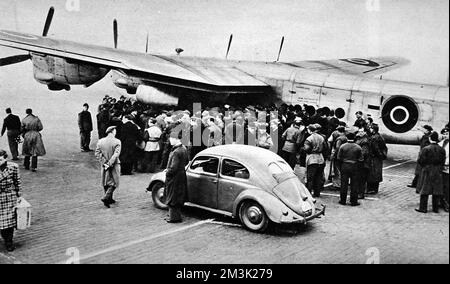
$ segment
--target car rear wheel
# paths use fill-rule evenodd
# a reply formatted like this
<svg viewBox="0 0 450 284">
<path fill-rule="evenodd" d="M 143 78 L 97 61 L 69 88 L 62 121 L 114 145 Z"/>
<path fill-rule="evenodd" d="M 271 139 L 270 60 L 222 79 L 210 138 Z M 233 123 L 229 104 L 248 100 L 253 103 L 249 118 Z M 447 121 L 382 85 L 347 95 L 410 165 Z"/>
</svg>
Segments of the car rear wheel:
<svg viewBox="0 0 450 284">
<path fill-rule="evenodd" d="M 245 201 L 240 207 L 239 213 L 239 217 L 244 227 L 251 231 L 258 232 L 264 232 L 267 228 L 269 224 L 269 220 L 264 210 L 261 205 L 253 201 Z"/>
<path fill-rule="evenodd" d="M 152 187 L 152 196 L 153 202 L 155 207 L 161 209 L 166 210 L 169 208 L 168 207 L 164 202 L 164 193 L 165 187 L 164 183 L 160 182 L 156 182 Z"/>
</svg>

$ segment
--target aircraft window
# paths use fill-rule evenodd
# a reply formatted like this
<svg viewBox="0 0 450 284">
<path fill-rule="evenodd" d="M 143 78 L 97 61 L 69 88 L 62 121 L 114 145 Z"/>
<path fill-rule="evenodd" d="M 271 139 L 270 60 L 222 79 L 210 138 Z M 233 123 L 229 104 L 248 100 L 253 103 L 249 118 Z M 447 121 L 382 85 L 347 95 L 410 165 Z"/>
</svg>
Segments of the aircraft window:
<svg viewBox="0 0 450 284">
<path fill-rule="evenodd" d="M 250 175 L 248 170 L 246 167 L 239 163 L 231 160 L 226 159 L 223 161 L 222 168 L 222 175 L 232 177 L 244 179 L 249 179 Z"/>
<path fill-rule="evenodd" d="M 194 160 L 195 161 L 191 164 L 190 169 L 192 172 L 199 173 L 217 174 L 218 171 L 219 159 L 214 157 L 201 156 Z"/>
</svg>

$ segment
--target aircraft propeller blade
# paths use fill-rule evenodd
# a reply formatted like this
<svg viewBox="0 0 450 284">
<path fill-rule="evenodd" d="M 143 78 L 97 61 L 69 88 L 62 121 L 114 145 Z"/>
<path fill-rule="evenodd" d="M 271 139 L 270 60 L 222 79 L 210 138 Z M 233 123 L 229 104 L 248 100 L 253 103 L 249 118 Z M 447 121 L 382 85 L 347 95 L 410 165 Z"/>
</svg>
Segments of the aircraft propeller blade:
<svg viewBox="0 0 450 284">
<path fill-rule="evenodd" d="M 116 19 L 114 19 L 113 26 L 114 42 L 114 48 L 117 49 L 118 43 L 118 24 Z"/>
<path fill-rule="evenodd" d="M 227 50 L 226 55 L 226 60 L 227 58 L 229 53 L 233 38 L 233 34 L 231 34 L 230 37 Z"/>
<path fill-rule="evenodd" d="M 53 18 L 55 10 L 54 7 L 50 7 L 46 20 L 43 32 L 43 37 L 46 37 L 48 34 Z"/>
<path fill-rule="evenodd" d="M 278 62 L 281 54 L 284 42 L 285 37 L 283 36 L 281 41 L 280 50 L 279 48 L 278 56 L 276 62 Z"/>
<path fill-rule="evenodd" d="M 148 53 L 149 41 L 149 33 L 147 32 L 146 42 L 146 46 L 145 53 Z"/>
<path fill-rule="evenodd" d="M 0 67 L 14 64 L 22 62 L 27 60 L 31 58 L 29 54 L 25 54 L 27 55 L 17 55 L 4 58 L 0 58 Z"/>
</svg>

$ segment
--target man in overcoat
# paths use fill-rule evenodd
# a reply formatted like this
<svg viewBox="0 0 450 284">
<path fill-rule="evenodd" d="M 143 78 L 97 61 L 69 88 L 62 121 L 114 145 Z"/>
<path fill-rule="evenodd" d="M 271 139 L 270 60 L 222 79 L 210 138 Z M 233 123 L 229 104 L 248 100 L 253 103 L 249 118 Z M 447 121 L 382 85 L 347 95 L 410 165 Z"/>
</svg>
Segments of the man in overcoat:
<svg viewBox="0 0 450 284">
<path fill-rule="evenodd" d="M 437 132 L 433 132 L 430 136 L 430 145 L 421 150 L 418 161 L 421 167 L 421 172 L 418 181 L 416 191 L 420 196 L 420 205 L 419 209 L 414 209 L 418 212 L 423 213 L 427 213 L 428 201 L 428 196 L 432 194 L 432 202 L 433 212 L 438 213 L 439 211 L 439 207 L 440 199 L 443 194 L 443 180 L 442 171 L 444 167 L 446 158 L 446 153 L 444 149 L 437 144 L 439 140 L 439 136 Z"/>
<path fill-rule="evenodd" d="M 442 174 L 443 174 L 443 183 L 444 187 L 443 188 L 444 194 L 442 198 L 441 199 L 441 208 L 442 206 L 447 213 L 449 210 L 449 129 L 450 128 L 446 127 L 441 131 L 441 133 L 444 139 L 438 144 L 445 150 L 446 154 L 446 158 L 445 163 Z"/>
<path fill-rule="evenodd" d="M 165 190 L 164 194 L 165 198 L 165 202 L 169 208 L 169 217 L 165 220 L 170 223 L 177 223 L 182 222 L 181 209 L 186 199 L 187 191 L 187 180 L 185 166 L 189 163 L 187 148 L 181 143 L 182 131 L 180 124 L 176 124 L 171 127 L 169 140 L 172 147 L 167 166 L 166 173 Z"/>
<path fill-rule="evenodd" d="M 431 126 L 427 125 L 426 124 L 423 128 L 424 135 L 421 137 L 420 142 L 420 149 L 419 154 L 420 156 L 420 151 L 430 144 L 430 142 L 429 138 L 432 132 L 433 132 L 433 128 Z M 418 179 L 421 172 L 421 167 L 419 163 L 417 162 L 415 171 L 415 175 L 413 180 L 411 184 L 406 186 L 413 188 L 416 188 L 417 186 Z"/>
<path fill-rule="evenodd" d="M 121 135 L 120 139 L 122 144 L 122 151 L 120 155 L 121 164 L 122 168 L 122 175 L 132 175 L 133 166 L 137 158 L 137 142 L 141 142 L 143 140 L 139 130 L 138 126 L 133 122 L 134 116 L 130 115 L 126 115 L 123 121 L 124 123 L 121 130 Z"/>
<path fill-rule="evenodd" d="M 105 195 L 101 200 L 107 208 L 110 208 L 110 204 L 116 203 L 113 198 L 113 194 L 119 186 L 120 170 L 120 160 L 119 158 L 121 150 L 121 141 L 115 138 L 117 131 L 115 126 L 110 126 L 106 131 L 107 137 L 103 138 L 99 140 L 95 152 L 95 156 L 99 161 L 101 165 L 101 182 L 103 189 L 104 187 Z"/>
<path fill-rule="evenodd" d="M 370 130 L 372 134 L 369 139 L 370 149 L 370 157 L 371 155 L 369 171 L 367 182 L 367 193 L 372 194 L 378 193 L 379 189 L 379 185 L 383 180 L 383 162 L 387 157 L 388 149 L 385 142 L 383 138 L 379 133 L 379 126 L 376 124 L 372 124 Z"/>
<path fill-rule="evenodd" d="M 22 148 L 22 153 L 25 157 L 24 164 L 25 169 L 28 170 L 30 169 L 30 158 L 31 160 L 31 169 L 34 173 L 36 171 L 38 162 L 38 156 L 45 156 L 46 152 L 40 131 L 44 129 L 41 120 L 36 116 L 32 114 L 32 109 L 27 109 L 26 112 L 27 116 L 22 120 L 21 129 L 22 136 L 24 137 L 24 140 Z"/>
<path fill-rule="evenodd" d="M 78 122 L 80 133 L 80 147 L 82 152 L 89 152 L 92 150 L 88 147 L 90 147 L 91 135 L 91 131 L 93 130 L 93 126 L 91 114 L 88 110 L 89 110 L 89 106 L 86 102 L 83 106 L 83 111 L 78 114 Z"/>
</svg>

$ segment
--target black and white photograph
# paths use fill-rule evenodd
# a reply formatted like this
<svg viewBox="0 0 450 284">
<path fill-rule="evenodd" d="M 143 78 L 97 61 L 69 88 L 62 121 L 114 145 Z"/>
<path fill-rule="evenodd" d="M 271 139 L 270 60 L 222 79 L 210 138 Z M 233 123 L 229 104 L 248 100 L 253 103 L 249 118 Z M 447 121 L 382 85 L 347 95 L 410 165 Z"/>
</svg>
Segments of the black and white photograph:
<svg viewBox="0 0 450 284">
<path fill-rule="evenodd" d="M 0 0 L 0 264 L 175 264 L 177 268 L 165 275 L 171 280 L 269 279 L 278 277 L 276 264 L 449 264 L 449 1 L 443 0 L 126 0 Z"/>
</svg>

